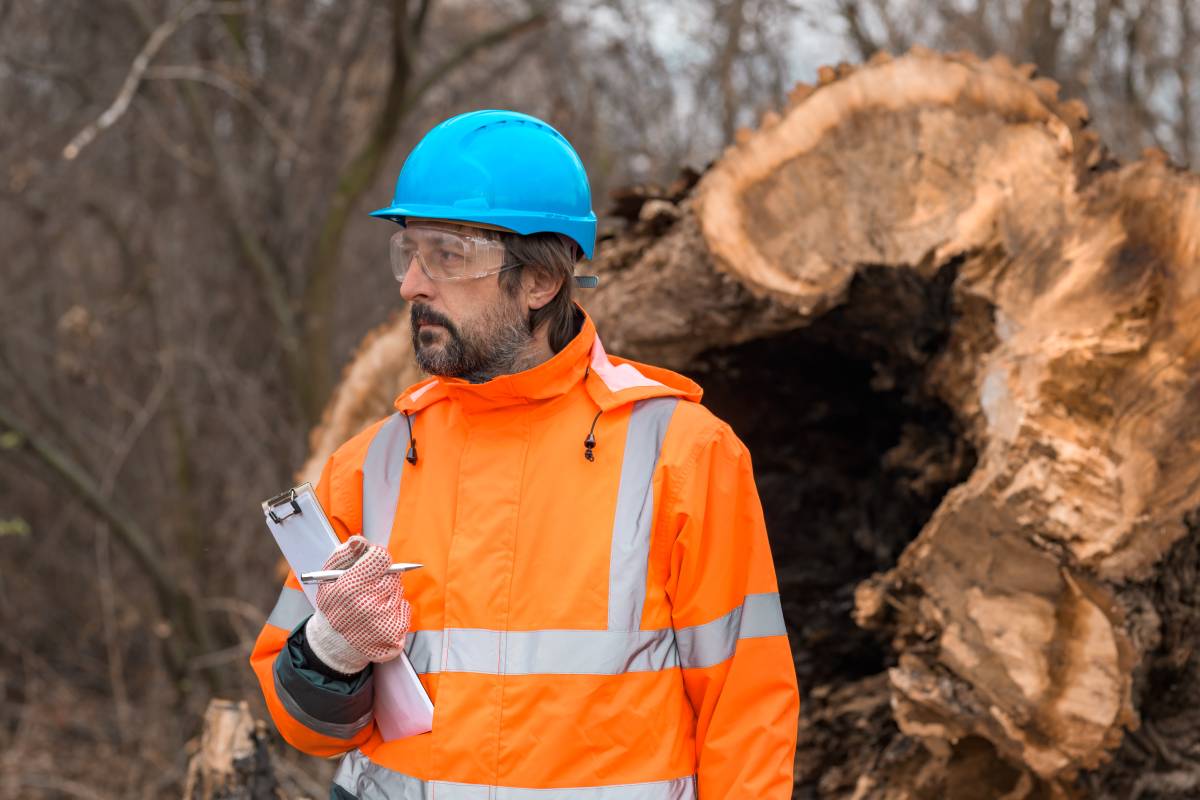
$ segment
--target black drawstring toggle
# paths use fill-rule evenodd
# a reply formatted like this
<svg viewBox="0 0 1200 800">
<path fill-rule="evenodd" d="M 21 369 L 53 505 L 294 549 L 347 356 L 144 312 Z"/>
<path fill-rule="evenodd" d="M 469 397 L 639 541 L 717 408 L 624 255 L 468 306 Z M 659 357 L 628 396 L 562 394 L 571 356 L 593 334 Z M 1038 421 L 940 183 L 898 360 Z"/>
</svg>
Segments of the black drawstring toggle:
<svg viewBox="0 0 1200 800">
<path fill-rule="evenodd" d="M 595 427 L 599 417 L 604 412 L 600 411 L 596 415 L 593 420 L 591 427 L 584 443 L 585 447 L 584 457 L 590 462 L 594 462 L 595 458 L 593 451 L 596 445 L 596 439 L 594 433 Z"/>
<path fill-rule="evenodd" d="M 410 414 L 405 411 L 404 415 L 408 427 L 409 437 L 410 438 L 409 445 L 405 458 L 410 464 L 414 465 L 418 462 L 417 444 L 412 432 L 412 427 Z"/>
</svg>

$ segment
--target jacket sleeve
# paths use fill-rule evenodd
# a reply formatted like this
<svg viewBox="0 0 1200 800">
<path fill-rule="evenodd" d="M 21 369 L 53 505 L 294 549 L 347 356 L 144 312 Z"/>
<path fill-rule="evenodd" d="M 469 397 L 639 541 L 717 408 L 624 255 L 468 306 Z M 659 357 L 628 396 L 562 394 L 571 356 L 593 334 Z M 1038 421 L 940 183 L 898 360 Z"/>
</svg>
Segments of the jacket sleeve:
<svg viewBox="0 0 1200 800">
<path fill-rule="evenodd" d="M 774 569 L 748 451 L 724 422 L 697 443 L 666 501 L 678 532 L 674 545 L 668 589 L 686 691 L 696 714 L 697 779 L 699 800 L 786 800 L 792 796 L 799 700 L 794 664 L 784 624 Z"/>
<path fill-rule="evenodd" d="M 256 642 L 250 661 L 258 679 L 270 714 L 283 738 L 299 750 L 317 756 L 335 756 L 365 743 L 373 733 L 373 677 L 369 669 L 344 681 L 330 680 L 306 663 L 303 651 L 303 624 L 314 611 L 293 573 L 289 573 L 278 600 Z M 335 487 L 334 461 L 331 457 L 314 492 L 339 536 L 343 540 L 351 534 L 355 514 L 352 509 L 339 514 L 339 500 L 351 500 L 354 495 L 352 488 Z"/>
</svg>

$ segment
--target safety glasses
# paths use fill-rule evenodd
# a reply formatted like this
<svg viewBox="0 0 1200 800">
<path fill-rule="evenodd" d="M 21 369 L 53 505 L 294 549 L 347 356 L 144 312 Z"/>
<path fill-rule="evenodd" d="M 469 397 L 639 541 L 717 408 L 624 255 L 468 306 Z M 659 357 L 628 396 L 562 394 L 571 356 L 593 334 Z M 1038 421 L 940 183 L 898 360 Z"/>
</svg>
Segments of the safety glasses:
<svg viewBox="0 0 1200 800">
<path fill-rule="evenodd" d="M 426 277 L 436 281 L 456 281 L 482 278 L 519 266 L 519 263 L 504 263 L 505 248 L 499 241 L 439 228 L 409 226 L 392 235 L 390 242 L 390 258 L 393 274 L 402 283 L 415 262 Z"/>
</svg>

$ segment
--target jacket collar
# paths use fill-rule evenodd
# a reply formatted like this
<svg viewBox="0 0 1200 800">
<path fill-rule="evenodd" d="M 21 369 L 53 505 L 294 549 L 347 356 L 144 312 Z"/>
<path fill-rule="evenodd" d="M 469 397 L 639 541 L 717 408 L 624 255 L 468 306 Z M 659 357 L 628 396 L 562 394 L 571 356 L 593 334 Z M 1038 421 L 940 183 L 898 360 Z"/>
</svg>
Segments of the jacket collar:
<svg viewBox="0 0 1200 800">
<path fill-rule="evenodd" d="M 511 406 L 536 404 L 563 395 L 581 381 L 600 410 L 607 411 L 635 401 L 652 397 L 671 396 L 698 401 L 703 391 L 693 381 L 670 371 L 606 355 L 590 316 L 576 305 L 584 317 L 579 332 L 562 350 L 546 361 L 526 371 L 497 377 L 484 383 L 475 384 L 456 378 L 433 376 L 406 389 L 395 401 L 395 409 L 409 415 L 442 400 L 458 403 L 468 413 L 495 410 Z"/>
</svg>

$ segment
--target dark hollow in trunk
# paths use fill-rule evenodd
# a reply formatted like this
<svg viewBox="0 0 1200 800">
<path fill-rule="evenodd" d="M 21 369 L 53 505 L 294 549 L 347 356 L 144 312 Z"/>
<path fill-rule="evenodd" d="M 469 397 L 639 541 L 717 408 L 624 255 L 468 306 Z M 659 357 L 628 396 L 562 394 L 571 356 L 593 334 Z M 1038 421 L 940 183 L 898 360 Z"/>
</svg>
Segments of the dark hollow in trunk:
<svg viewBox="0 0 1200 800">
<path fill-rule="evenodd" d="M 772 545 L 798 677 L 806 708 L 797 775 L 797 797 L 814 796 L 823 773 L 852 779 L 855 769 L 898 735 L 889 712 L 882 672 L 895 662 L 886 631 L 862 630 L 852 619 L 855 586 L 871 575 L 891 568 L 905 546 L 916 536 L 950 487 L 966 478 L 976 458 L 951 410 L 929 390 L 925 370 L 944 344 L 953 313 L 948 294 L 955 270 L 948 267 L 931 280 L 891 269 L 865 270 L 853 283 L 848 302 L 801 329 L 703 353 L 688 371 L 705 389 L 704 404 L 730 424 L 750 450 Z M 871 719 L 870 731 L 836 730 L 847 717 Z"/>
</svg>

